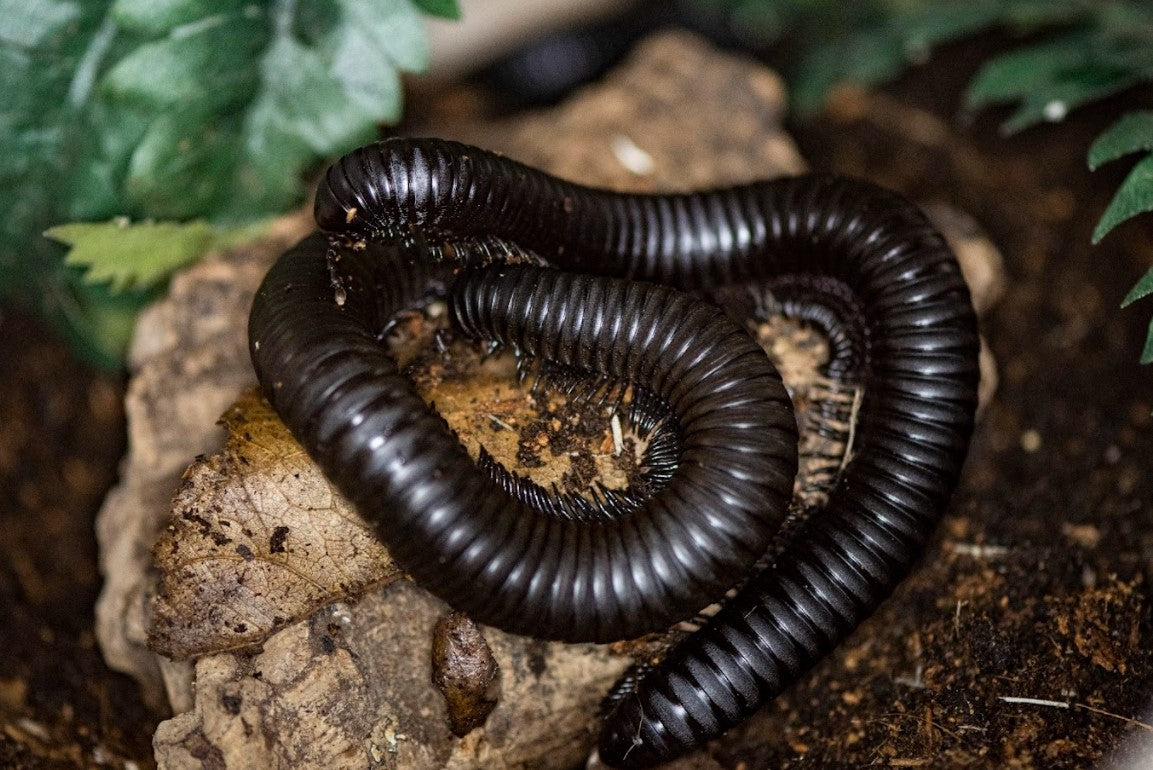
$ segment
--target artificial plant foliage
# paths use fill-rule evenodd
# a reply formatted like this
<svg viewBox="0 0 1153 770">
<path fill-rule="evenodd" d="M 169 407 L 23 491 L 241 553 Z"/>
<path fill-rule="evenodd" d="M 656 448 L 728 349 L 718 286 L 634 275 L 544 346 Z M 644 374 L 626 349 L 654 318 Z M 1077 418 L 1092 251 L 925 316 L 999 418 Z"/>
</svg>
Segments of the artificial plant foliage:
<svg viewBox="0 0 1153 770">
<path fill-rule="evenodd" d="M 422 69 L 429 59 L 421 14 L 458 15 L 455 0 L 267 0 L 240 4 L 229 0 L 0 0 L 0 175 L 14 203 L 0 211 L 0 297 L 36 306 L 76 341 L 89 359 L 109 366 L 119 363 L 135 312 L 156 293 L 168 271 L 192 258 L 193 244 L 205 248 L 215 241 L 204 232 L 273 216 L 303 198 L 305 173 L 321 157 L 339 154 L 372 138 L 378 125 L 398 119 L 401 108 L 400 73 Z M 76 248 L 75 266 L 64 261 L 64 248 L 40 233 L 73 221 L 104 222 L 120 217 L 194 222 L 185 228 L 152 224 L 128 229 L 115 225 L 53 231 Z"/>
<path fill-rule="evenodd" d="M 66 264 L 85 268 L 85 280 L 94 283 L 106 283 L 111 292 L 118 293 L 128 289 L 148 289 L 160 284 L 171 272 L 194 261 L 204 254 L 217 241 L 217 230 L 202 220 L 188 223 L 148 222 L 133 224 L 122 218 L 100 223 L 71 223 L 50 228 L 45 235 L 71 248 L 65 260 Z"/>
<path fill-rule="evenodd" d="M 426 13 L 436 16 L 452 19 L 458 19 L 460 16 L 460 11 L 458 6 L 456 0 L 415 0 L 417 6 Z"/>
<path fill-rule="evenodd" d="M 1014 107 L 1002 128 L 1009 134 L 1046 122 L 1060 121 L 1071 111 L 1133 87 L 1153 84 L 1153 3 L 1143 0 L 862 0 L 856 3 L 837 3 L 830 0 L 680 0 L 686 3 L 706 3 L 727 9 L 733 20 L 757 20 L 744 31 L 768 43 L 782 41 L 799 49 L 799 65 L 789 77 L 794 103 L 802 112 L 819 106 L 832 86 L 845 80 L 870 85 L 889 80 L 910 65 L 925 62 L 933 46 L 996 27 L 1018 36 L 1019 45 L 988 60 L 971 81 L 965 99 L 968 111 L 1004 102 Z M 1090 168 L 1131 154 L 1142 153 L 1095 228 L 1094 244 L 1120 223 L 1153 208 L 1153 112 L 1134 111 L 1124 116 L 1096 140 L 1089 151 Z M 1123 306 L 1153 293 L 1153 270 L 1149 271 L 1125 299 Z M 1153 322 L 1140 360 L 1153 363 Z"/>
<path fill-rule="evenodd" d="M 1089 150 L 1088 162 L 1092 171 L 1104 164 L 1128 155 L 1139 152 L 1144 154 L 1127 177 L 1097 226 L 1093 236 L 1094 242 L 1098 242 L 1117 224 L 1141 213 L 1153 210 L 1153 153 L 1153 115 L 1153 111 L 1135 111 L 1124 116 L 1097 138 Z"/>
<path fill-rule="evenodd" d="M 1122 307 L 1126 307 L 1137 300 L 1153 294 L 1153 267 L 1134 285 L 1122 303 Z M 1153 321 L 1151 321 L 1141 357 L 1141 364 L 1153 363 Z"/>
<path fill-rule="evenodd" d="M 1135 111 L 1124 116 L 1098 137 L 1089 150 L 1089 165 L 1094 170 L 1101 165 L 1135 153 L 1143 154 L 1124 181 L 1094 232 L 1094 242 L 1099 241 L 1115 225 L 1138 214 L 1153 210 L 1153 115 L 1153 111 Z M 1153 267 L 1133 287 L 1121 303 L 1123 308 L 1136 301 L 1153 294 Z M 1151 320 L 1141 358 L 1141 363 L 1153 363 L 1153 322 Z"/>
</svg>

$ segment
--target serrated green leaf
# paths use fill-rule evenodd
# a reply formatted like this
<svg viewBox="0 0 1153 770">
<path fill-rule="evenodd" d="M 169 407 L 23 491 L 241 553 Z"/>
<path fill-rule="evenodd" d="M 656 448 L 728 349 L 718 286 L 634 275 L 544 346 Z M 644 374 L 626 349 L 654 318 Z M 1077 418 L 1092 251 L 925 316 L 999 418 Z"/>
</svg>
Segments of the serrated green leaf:
<svg viewBox="0 0 1153 770">
<path fill-rule="evenodd" d="M 1153 46 L 1149 46 L 1149 38 L 1145 36 L 1139 37 L 1118 36 L 1099 34 L 1098 39 L 1102 42 L 1095 54 L 1095 59 L 1105 67 L 1109 67 L 1148 79 L 1153 77 Z M 1153 27 L 1153 11 L 1147 24 Z"/>
<path fill-rule="evenodd" d="M 410 0 L 312 0 L 299 4 L 284 4 L 261 16 L 271 38 L 261 53 L 232 68 L 231 81 L 204 76 L 206 51 L 219 47 L 220 23 L 211 19 L 193 24 L 193 32 L 169 36 L 134 53 L 111 71 L 104 85 L 110 95 L 156 106 L 164 111 L 152 122 L 128 164 L 124 187 L 134 215 L 180 218 L 208 216 L 217 221 L 237 222 L 279 210 L 302 195 L 302 173 L 319 157 L 341 153 L 372 138 L 376 126 L 399 117 L 401 92 L 398 70 L 418 70 L 427 64 L 428 53 L 421 16 Z M 147 72 L 160 71 L 177 83 L 163 86 L 148 77 Z M 227 116 L 217 114 L 223 101 L 235 105 Z M 208 87 L 217 91 L 211 100 L 196 90 Z M 174 57 L 180 66 L 167 64 Z"/>
<path fill-rule="evenodd" d="M 1029 93 L 1010 117 L 1000 127 L 1005 134 L 1012 134 L 1042 122 L 1060 122 L 1073 110 L 1121 91 L 1139 82 L 1136 78 L 1125 73 L 1091 70 L 1067 75 L 1059 82 L 1048 84 Z"/>
<path fill-rule="evenodd" d="M 794 100 L 799 110 L 804 111 L 818 107 L 828 90 L 839 81 L 848 80 L 865 85 L 872 85 L 894 77 L 906 64 L 906 52 L 902 40 L 887 30 L 877 30 L 856 35 L 847 40 L 823 46 L 805 59 L 799 79 L 794 84 Z"/>
<path fill-rule="evenodd" d="M 80 17 L 80 11 L 75 2 L 65 2 L 61 0 L 39 0 L 32 2 L 25 0 L 0 0 L 0 43 L 24 49 L 33 49 L 41 45 L 51 36 L 57 33 L 66 25 Z"/>
<path fill-rule="evenodd" d="M 1122 222 L 1136 215 L 1153 210 L 1153 155 L 1148 155 L 1135 165 L 1114 196 L 1094 231 L 1092 238 L 1094 244 L 1098 243 L 1109 231 Z"/>
<path fill-rule="evenodd" d="M 96 221 L 115 215 L 144 215 L 126 202 L 124 190 L 125 175 L 131 156 L 147 131 L 150 120 L 148 112 L 122 105 L 110 105 L 98 101 L 89 108 L 84 124 L 87 130 L 73 139 L 74 156 L 62 164 L 62 176 L 67 177 L 68 195 L 55 209 L 46 225 L 56 221 Z"/>
<path fill-rule="evenodd" d="M 161 116 L 149 126 L 131 156 L 122 194 L 126 196 L 130 211 L 146 211 L 156 218 L 181 220 L 191 218 L 212 210 L 219 205 L 222 190 L 227 190 L 232 182 L 239 150 L 236 139 L 239 132 L 238 117 L 205 116 L 193 111 L 176 111 Z"/>
<path fill-rule="evenodd" d="M 236 0 L 114 0 L 111 10 L 111 16 L 120 25 L 130 30 L 144 34 L 158 36 L 168 33 L 182 26 L 192 24 L 236 8 Z"/>
<path fill-rule="evenodd" d="M 335 78 L 364 117 L 377 122 L 390 122 L 398 117 L 401 100 L 401 86 L 398 68 L 414 71 L 426 66 L 428 53 L 419 16 L 409 8 L 411 14 L 399 14 L 388 23 L 378 26 L 355 24 L 344 25 L 334 33 L 331 43 L 331 75 Z M 420 39 L 404 57 L 397 56 L 390 45 L 389 38 L 394 33 L 411 40 Z M 353 1 L 342 3 L 353 17 L 368 12 L 370 3 Z M 330 153 L 332 149 L 321 152 Z"/>
<path fill-rule="evenodd" d="M 1153 294 L 1153 268 L 1151 268 L 1132 288 L 1123 300 L 1120 306 L 1124 308 L 1136 301 L 1152 294 Z"/>
<path fill-rule="evenodd" d="M 1028 32 L 1039 27 L 1069 24 L 1092 17 L 1094 8 L 1083 0 L 1006 0 L 1001 5 L 1000 16 L 1005 23 Z"/>
<path fill-rule="evenodd" d="M 821 107 L 830 89 L 848 75 L 839 58 L 833 55 L 831 47 L 821 47 L 802 58 L 802 64 L 790 84 L 791 100 L 797 111 L 803 114 L 809 113 Z"/>
<path fill-rule="evenodd" d="M 461 12 L 457 0 L 414 0 L 415 4 L 424 12 L 428 14 L 454 20 L 461 18 Z"/>
<path fill-rule="evenodd" d="M 893 22 L 903 40 L 906 54 L 909 58 L 915 60 L 927 55 L 930 48 L 943 42 L 963 37 L 991 25 L 997 21 L 1003 4 L 997 0 L 970 0 L 964 3 L 933 3 L 922 6 L 916 6 L 906 14 L 898 15 Z"/>
<path fill-rule="evenodd" d="M 75 269 L 64 268 L 60 277 L 51 285 L 56 309 L 52 319 L 56 328 L 86 362 L 107 371 L 122 369 L 126 351 L 131 339 L 140 310 L 159 296 L 155 290 L 133 290 L 113 293 L 107 285 L 85 283 Z"/>
<path fill-rule="evenodd" d="M 873 84 L 884 81 L 896 76 L 907 64 L 905 43 L 899 36 L 886 31 L 882 34 L 857 36 L 849 41 L 847 46 L 842 52 L 846 68 L 855 74 L 855 78 L 866 84 Z"/>
<path fill-rule="evenodd" d="M 1091 170 L 1095 170 L 1104 164 L 1138 151 L 1153 151 L 1153 111 L 1134 111 L 1123 116 L 1111 126 L 1099 135 L 1093 143 L 1088 154 L 1088 163 Z"/>
<path fill-rule="evenodd" d="M 323 155 L 354 144 L 364 136 L 370 121 L 346 95 L 319 52 L 306 47 L 289 37 L 281 37 L 276 40 L 267 52 L 262 63 L 263 87 L 253 107 L 254 118 L 246 127 L 255 142 L 267 146 L 270 139 L 277 136 L 290 137 L 294 143 L 301 143 L 317 155 Z M 400 105 L 394 103 L 381 106 L 392 117 Z M 396 77 L 395 72 L 388 66 L 382 75 Z"/>
<path fill-rule="evenodd" d="M 1141 356 L 1139 360 L 1141 364 L 1148 364 L 1153 363 L 1153 320 L 1151 320 L 1148 331 L 1144 347 Z"/>
<path fill-rule="evenodd" d="M 249 98 L 257 86 L 256 60 L 267 38 L 267 29 L 260 21 L 237 12 L 225 12 L 199 20 L 192 31 L 178 35 L 174 34 L 141 46 L 118 62 L 105 76 L 102 87 L 114 98 L 155 110 L 194 105 L 204 112 L 225 110 Z"/>
<path fill-rule="evenodd" d="M 228 227 L 216 227 L 213 248 L 225 250 L 237 248 L 267 238 L 275 222 L 275 218 L 268 218 L 247 222 L 240 225 Z"/>
<path fill-rule="evenodd" d="M 1153 6 L 1143 0 L 1111 0 L 1103 3 L 1083 3 L 1092 10 L 1092 16 L 1097 27 L 1107 34 L 1121 38 L 1140 39 L 1147 43 L 1150 26 L 1153 22 Z"/>
<path fill-rule="evenodd" d="M 873 24 L 862 23 L 876 15 L 861 4 L 846 21 L 856 30 L 837 35 L 803 57 L 798 78 L 792 83 L 794 102 L 802 112 L 817 106 L 829 88 L 839 81 L 849 81 L 865 85 L 874 85 L 893 78 L 909 64 L 923 61 L 935 45 L 979 30 L 995 23 L 1002 10 L 1002 0 L 970 0 L 963 3 L 948 2 L 900 4 Z M 781 15 L 806 14 L 817 17 L 818 11 L 802 2 Z M 848 3 L 823 9 L 827 12 L 843 12 Z"/>
<path fill-rule="evenodd" d="M 339 53 L 346 45 L 353 49 L 350 56 L 362 56 L 361 62 L 367 78 L 384 67 L 390 60 L 398 70 L 417 73 L 427 67 L 429 54 L 423 19 L 410 0 L 391 0 L 383 5 L 379 0 L 337 0 L 341 13 L 342 23 L 336 49 Z M 352 81 L 358 83 L 365 78 L 360 78 Z"/>
<path fill-rule="evenodd" d="M 984 64 L 969 84 L 965 99 L 968 107 L 974 109 L 994 103 L 1028 97 L 1038 89 L 1048 86 L 1058 80 L 1061 73 L 1083 68 L 1093 55 L 1091 37 L 1083 30 L 1071 35 L 1001 55 Z"/>
<path fill-rule="evenodd" d="M 71 247 L 65 264 L 87 268 L 84 277 L 87 282 L 108 284 L 113 293 L 131 289 L 148 289 L 168 277 L 173 271 L 202 257 L 214 242 L 214 229 L 204 221 L 184 224 L 166 223 L 140 223 L 132 225 L 121 219 L 102 223 L 74 223 L 52 227 L 44 235 Z"/>
</svg>

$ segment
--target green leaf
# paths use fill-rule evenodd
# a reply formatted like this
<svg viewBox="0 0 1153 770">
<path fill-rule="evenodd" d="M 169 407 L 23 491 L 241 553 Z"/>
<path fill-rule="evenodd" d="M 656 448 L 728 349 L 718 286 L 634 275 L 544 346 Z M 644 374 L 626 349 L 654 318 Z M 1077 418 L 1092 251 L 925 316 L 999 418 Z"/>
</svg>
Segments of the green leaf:
<svg viewBox="0 0 1153 770">
<path fill-rule="evenodd" d="M 1139 36 L 1129 39 L 1130 32 L 1106 28 L 1102 20 L 1107 14 L 1102 9 L 1099 14 L 1082 20 L 1082 25 L 1064 36 L 999 56 L 984 65 L 970 84 L 966 98 L 968 109 L 975 109 L 994 102 L 1021 101 L 1020 105 L 1002 127 L 1006 133 L 1013 133 L 1043 121 L 1057 122 L 1078 107 L 1114 94 L 1153 77 L 1153 57 L 1146 40 Z M 1153 24 L 1153 14 L 1147 20 Z"/>
<path fill-rule="evenodd" d="M 111 16 L 119 24 L 128 29 L 145 34 L 158 36 L 172 31 L 180 27 L 213 17 L 236 7 L 235 0 L 114 0 L 111 10 Z"/>
<path fill-rule="evenodd" d="M 791 101 L 798 112 L 805 114 L 813 112 L 821 107 L 830 89 L 847 76 L 841 61 L 836 57 L 830 55 L 832 51 L 824 46 L 807 55 L 803 56 L 800 68 L 790 83 Z"/>
<path fill-rule="evenodd" d="M 53 298 L 62 295 L 60 265 L 63 249 L 39 236 L 48 225 L 63 219 L 61 212 L 70 207 L 77 195 L 86 194 L 89 186 L 80 184 L 75 168 L 87 162 L 95 146 L 87 111 L 93 78 L 107 56 L 119 50 L 120 41 L 105 20 L 106 3 L 99 0 L 49 0 L 34 2 L 23 0 L 0 0 L 0 177 L 0 187 L 6 191 L 5 204 L 0 209 L 0 299 L 4 306 L 14 304 L 52 316 L 60 311 Z"/>
<path fill-rule="evenodd" d="M 970 0 L 963 3 L 944 2 L 899 4 L 877 20 L 862 27 L 857 19 L 856 29 L 833 37 L 803 57 L 798 79 L 793 84 L 794 101 L 802 111 L 818 106 L 828 89 L 838 81 L 851 81 L 872 86 L 895 77 L 910 63 L 920 63 L 927 58 L 932 48 L 942 42 L 964 36 L 994 24 L 1003 10 L 1002 0 Z M 821 14 L 816 8 L 807 8 L 803 2 L 800 7 L 813 17 Z"/>
<path fill-rule="evenodd" d="M 1094 231 L 1092 241 L 1095 245 L 1111 230 L 1120 223 L 1138 214 L 1153 210 L 1153 155 L 1148 155 L 1137 163 L 1117 191 Z"/>
<path fill-rule="evenodd" d="M 1153 321 L 1151 321 L 1142 354 L 1139 360 L 1141 364 L 1148 364 L 1153 363 Z"/>
<path fill-rule="evenodd" d="M 138 49 L 111 69 L 102 86 L 113 99 L 144 106 L 156 114 L 121 172 L 128 212 L 136 216 L 184 219 L 208 216 L 218 222 L 239 222 L 278 211 L 302 196 L 304 170 L 320 157 L 342 153 L 373 138 L 376 126 L 399 118 L 402 92 L 398 72 L 423 69 L 429 59 L 422 18 L 412 0 L 312 0 L 273 5 L 267 15 L 233 10 L 180 26 L 166 37 Z M 144 19 L 151 8 L 143 0 L 120 0 L 117 9 Z M 152 25 L 171 22 L 172 9 L 166 6 Z M 184 13 L 194 1 L 167 3 Z M 245 25 L 261 25 L 260 34 L 242 33 Z M 246 38 L 248 48 L 235 42 L 234 35 Z M 220 0 L 202 0 L 201 7 Z"/>
<path fill-rule="evenodd" d="M 181 220 L 199 216 L 220 206 L 221 190 L 228 190 L 232 184 L 240 149 L 237 145 L 238 118 L 206 116 L 192 111 L 174 111 L 161 116 L 150 125 L 130 157 L 127 176 L 123 180 L 122 195 L 127 199 L 129 211 L 145 211 L 156 218 Z"/>
<path fill-rule="evenodd" d="M 1123 116 L 1109 128 L 1099 135 L 1090 148 L 1088 155 L 1088 163 L 1091 170 L 1095 170 L 1104 164 L 1138 151 L 1153 151 L 1153 111 L 1134 111 Z"/>
<path fill-rule="evenodd" d="M 52 207 L 39 230 L 51 224 L 63 221 L 94 221 L 121 214 L 144 215 L 141 211 L 132 208 L 125 200 L 125 173 L 132 155 L 144 137 L 152 117 L 147 111 L 123 105 L 112 105 L 99 101 L 91 105 L 82 124 L 84 131 L 73 137 L 71 144 L 72 151 L 61 159 L 61 178 L 66 180 L 68 190 L 64 200 Z"/>
<path fill-rule="evenodd" d="M 872 85 L 894 77 L 902 70 L 906 62 L 905 48 L 900 38 L 886 31 L 877 31 L 853 36 L 843 41 L 822 46 L 803 60 L 800 78 L 793 84 L 794 100 L 801 111 L 813 109 L 820 105 L 829 89 L 838 82 L 849 80 L 866 85 Z"/>
<path fill-rule="evenodd" d="M 239 12 L 225 12 L 206 17 L 187 27 L 189 31 L 178 35 L 174 33 L 157 41 L 143 45 L 118 62 L 103 79 L 102 86 L 113 98 L 156 110 L 193 105 L 205 112 L 227 109 L 250 97 L 257 85 L 253 63 L 267 40 L 267 30 L 258 19 L 250 18 Z"/>
<path fill-rule="evenodd" d="M 458 19 L 462 16 L 457 0 L 413 0 L 416 4 L 424 13 L 450 19 Z"/>
<path fill-rule="evenodd" d="M 1123 300 L 1120 307 L 1124 308 L 1143 297 L 1153 294 L 1153 268 L 1151 268 L 1133 287 Z"/>
<path fill-rule="evenodd" d="M 1028 97 L 1037 90 L 1045 88 L 1059 79 L 1061 73 L 1071 71 L 1084 66 L 1092 55 L 1092 43 L 1087 32 L 1079 31 L 1073 34 L 998 56 L 982 66 L 970 83 L 965 97 L 967 106 L 974 109 L 993 103 Z"/>
<path fill-rule="evenodd" d="M 365 134 L 366 122 L 356 103 L 348 99 L 320 54 L 287 37 L 276 40 L 267 53 L 262 66 L 264 86 L 253 106 L 254 118 L 246 127 L 256 141 L 264 142 L 279 135 L 301 144 L 317 155 L 322 155 L 352 144 Z M 377 106 L 383 116 L 394 117 L 399 108 L 399 87 L 391 102 Z M 384 75 L 395 78 L 395 73 L 388 67 Z"/>
<path fill-rule="evenodd" d="M 1012 134 L 1042 122 L 1060 122 L 1073 110 L 1121 91 L 1139 82 L 1137 78 L 1121 72 L 1088 69 L 1083 71 L 1064 76 L 1062 80 L 1048 84 L 1028 94 L 1015 112 L 1002 124 L 1001 129 L 1005 134 Z"/>
<path fill-rule="evenodd" d="M 922 6 L 914 6 L 914 10 L 895 17 L 894 24 L 903 40 L 906 54 L 912 61 L 926 56 L 932 47 L 946 41 L 960 38 L 994 24 L 1002 11 L 1001 3 L 996 0 L 971 0 L 959 4 L 938 2 Z"/>
<path fill-rule="evenodd" d="M 90 283 L 107 283 L 113 293 L 130 288 L 145 289 L 154 286 L 169 276 L 173 271 L 202 257 L 214 243 L 215 235 L 213 228 L 203 221 L 185 224 L 163 223 L 140 223 L 133 225 L 122 219 L 101 223 L 75 223 L 57 226 L 46 231 L 45 235 L 71 247 L 66 259 L 67 264 L 87 268 L 83 278 Z"/>
<path fill-rule="evenodd" d="M 76 20 L 80 13 L 75 3 L 56 0 L 39 0 L 32 2 L 25 0 L 0 0 L 0 43 L 26 49 L 33 49 L 41 45 L 49 38 L 67 24 Z"/>
<path fill-rule="evenodd" d="M 999 10 L 1000 17 L 1007 24 L 1027 32 L 1041 27 L 1070 24 L 1092 18 L 1095 12 L 1093 6 L 1083 0 L 1004 0 Z"/>
<path fill-rule="evenodd" d="M 113 293 L 106 284 L 88 284 L 71 269 L 65 268 L 63 274 L 52 285 L 54 313 L 52 319 L 56 327 L 85 361 L 100 368 L 110 371 L 121 369 L 136 323 L 136 319 L 141 309 L 158 297 L 155 291 L 125 291 Z"/>
<path fill-rule="evenodd" d="M 429 53 L 422 17 L 409 0 L 392 0 L 383 4 L 378 0 L 337 0 L 343 22 L 336 36 L 333 57 L 336 71 L 345 73 L 341 79 L 358 85 L 384 70 L 389 62 L 400 71 L 419 72 L 428 65 Z M 347 71 L 351 63 L 358 61 L 363 72 L 360 77 L 347 81 Z"/>
</svg>

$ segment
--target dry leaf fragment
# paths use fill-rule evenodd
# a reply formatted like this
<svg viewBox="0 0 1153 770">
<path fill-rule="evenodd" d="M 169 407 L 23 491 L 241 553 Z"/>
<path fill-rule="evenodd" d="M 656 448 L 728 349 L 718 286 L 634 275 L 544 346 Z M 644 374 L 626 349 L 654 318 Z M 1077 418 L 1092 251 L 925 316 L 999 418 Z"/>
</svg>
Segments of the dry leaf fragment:
<svg viewBox="0 0 1153 770">
<path fill-rule="evenodd" d="M 173 503 L 172 522 L 153 550 L 161 580 L 151 606 L 150 647 L 174 659 L 258 645 L 273 632 L 335 601 L 355 598 L 369 588 L 395 580 L 401 573 L 365 522 L 324 477 L 256 390 L 244 394 L 221 419 L 229 434 L 225 449 L 211 456 L 199 458 L 186 472 Z"/>
</svg>

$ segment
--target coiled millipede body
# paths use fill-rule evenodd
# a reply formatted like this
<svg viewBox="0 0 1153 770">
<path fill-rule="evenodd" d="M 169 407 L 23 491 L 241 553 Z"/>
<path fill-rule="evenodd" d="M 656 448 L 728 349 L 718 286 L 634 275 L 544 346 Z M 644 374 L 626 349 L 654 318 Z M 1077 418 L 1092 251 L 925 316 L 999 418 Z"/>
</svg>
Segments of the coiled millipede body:
<svg viewBox="0 0 1153 770">
<path fill-rule="evenodd" d="M 397 561 L 421 584 L 482 623 L 549 639 L 608 641 L 666 628 L 744 580 L 742 588 L 705 627 L 683 640 L 615 702 L 599 741 L 600 758 L 612 766 L 647 767 L 697 747 L 742 720 L 786 687 L 868 616 L 910 569 L 958 482 L 974 421 L 978 370 L 976 321 L 956 259 L 918 210 L 898 196 L 857 180 L 804 176 L 689 194 L 638 196 L 580 187 L 479 149 L 437 140 L 391 140 L 353 151 L 330 168 L 318 192 L 315 217 L 334 245 L 314 235 L 279 259 L 259 290 L 250 319 L 251 358 L 266 395 L 311 456 L 375 526 Z M 679 464 L 667 483 L 623 515 L 589 521 L 532 509 L 472 462 L 441 418 L 428 408 L 377 341 L 390 316 L 439 283 L 448 284 L 453 315 L 461 327 L 528 355 L 630 382 L 667 406 L 680 433 Z M 823 294 L 833 298 L 813 312 L 864 387 L 853 453 L 822 508 L 807 519 L 759 575 L 743 574 L 767 549 L 788 505 L 796 462 L 796 429 L 779 376 L 747 332 L 716 308 L 680 290 L 709 295 L 728 287 L 770 279 L 802 284 L 796 303 Z M 553 267 L 500 265 L 465 269 L 453 279 L 430 255 L 464 255 L 495 242 L 512 243 Z"/>
</svg>

